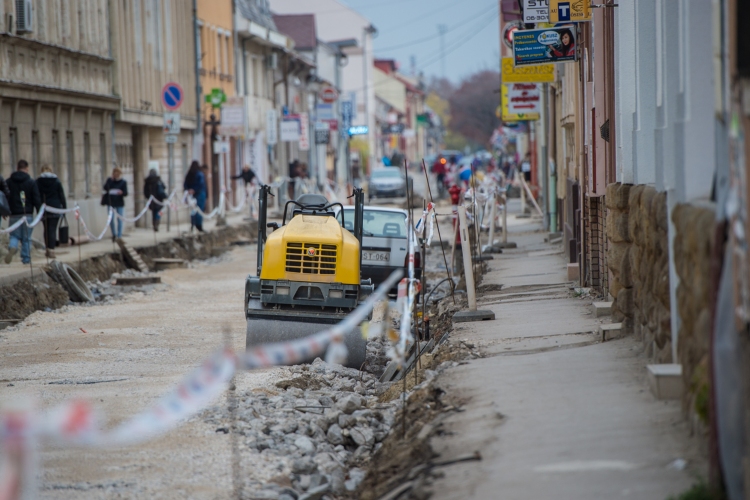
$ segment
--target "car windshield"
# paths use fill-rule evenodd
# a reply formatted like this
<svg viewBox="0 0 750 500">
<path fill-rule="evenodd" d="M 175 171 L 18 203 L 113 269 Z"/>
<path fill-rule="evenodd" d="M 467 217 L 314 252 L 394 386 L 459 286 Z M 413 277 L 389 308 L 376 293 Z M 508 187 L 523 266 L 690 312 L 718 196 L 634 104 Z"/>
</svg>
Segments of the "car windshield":
<svg viewBox="0 0 750 500">
<path fill-rule="evenodd" d="M 386 211 L 372 210 L 365 210 L 363 216 L 363 235 L 370 237 L 401 238 L 406 239 L 406 218 L 403 213 Z M 354 228 L 354 210 L 344 210 L 345 228 L 351 232 Z"/>
<path fill-rule="evenodd" d="M 370 176 L 374 179 L 398 178 L 401 177 L 399 170 L 395 169 L 383 169 L 381 170 L 374 170 Z"/>
</svg>

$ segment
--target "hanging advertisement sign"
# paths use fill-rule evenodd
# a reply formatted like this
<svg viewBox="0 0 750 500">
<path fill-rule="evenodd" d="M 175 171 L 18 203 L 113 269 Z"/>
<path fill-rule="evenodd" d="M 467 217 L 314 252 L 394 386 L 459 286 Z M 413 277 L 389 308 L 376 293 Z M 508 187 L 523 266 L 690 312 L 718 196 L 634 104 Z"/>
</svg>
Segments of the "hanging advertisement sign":
<svg viewBox="0 0 750 500">
<path fill-rule="evenodd" d="M 538 84 L 528 83 L 502 84 L 501 94 L 502 104 L 502 121 L 529 121 L 540 119 L 541 104 L 541 92 Z"/>
<path fill-rule="evenodd" d="M 549 16 L 549 0 L 524 0 L 523 5 L 523 23 L 544 23 L 548 22 Z"/>
<path fill-rule="evenodd" d="M 278 123 L 276 111 L 272 109 L 267 111 L 266 116 L 266 124 L 267 144 L 271 146 L 277 144 L 278 140 Z"/>
<path fill-rule="evenodd" d="M 501 66 L 502 82 L 507 84 L 510 83 L 550 83 L 555 81 L 555 68 L 554 64 L 544 64 L 514 67 L 514 57 L 503 57 Z"/>
<path fill-rule="evenodd" d="M 296 142 L 300 140 L 300 122 L 296 119 L 283 118 L 281 122 L 280 129 L 280 140 L 283 142 Z"/>
<path fill-rule="evenodd" d="M 592 17 L 590 6 L 590 0 L 549 0 L 549 22 L 553 24 L 564 22 L 582 22 L 591 21 Z"/>
<path fill-rule="evenodd" d="M 220 128 L 222 135 L 237 137 L 244 137 L 246 134 L 246 106 L 243 96 L 228 97 L 225 103 L 221 105 L 221 123 Z"/>
<path fill-rule="evenodd" d="M 301 151 L 305 151 L 309 150 L 310 146 L 309 119 L 308 113 L 300 113 L 299 116 L 300 129 L 299 144 L 299 148 Z"/>
<path fill-rule="evenodd" d="M 319 145 L 322 144 L 328 144 L 330 140 L 330 131 L 328 123 L 320 121 L 315 123 L 315 144 Z"/>
<path fill-rule="evenodd" d="M 544 64 L 548 63 L 572 61 L 576 60 L 576 48 L 575 27 L 571 25 L 560 26 L 560 27 L 519 31 L 513 32 L 513 50 L 515 66 Z"/>
</svg>

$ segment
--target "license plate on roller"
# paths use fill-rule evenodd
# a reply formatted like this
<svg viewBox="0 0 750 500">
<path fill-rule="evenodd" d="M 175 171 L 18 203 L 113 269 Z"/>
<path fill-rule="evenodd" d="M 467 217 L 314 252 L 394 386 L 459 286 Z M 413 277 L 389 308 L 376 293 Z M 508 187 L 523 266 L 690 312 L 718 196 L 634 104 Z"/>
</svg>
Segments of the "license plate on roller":
<svg viewBox="0 0 750 500">
<path fill-rule="evenodd" d="M 386 263 L 390 261 L 390 252 L 362 251 L 362 257 L 363 261 L 374 262 L 382 262 Z"/>
</svg>

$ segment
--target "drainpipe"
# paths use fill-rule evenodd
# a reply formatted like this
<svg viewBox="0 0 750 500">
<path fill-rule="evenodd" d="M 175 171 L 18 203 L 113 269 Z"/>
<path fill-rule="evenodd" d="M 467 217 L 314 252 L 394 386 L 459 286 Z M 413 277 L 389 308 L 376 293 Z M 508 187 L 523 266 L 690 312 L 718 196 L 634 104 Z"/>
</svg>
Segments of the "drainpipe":
<svg viewBox="0 0 750 500">
<path fill-rule="evenodd" d="M 195 81 L 196 101 L 196 127 L 197 133 L 202 133 L 202 127 L 201 123 L 202 119 L 201 112 L 201 103 L 202 89 L 200 81 L 200 65 L 201 55 L 198 50 L 199 38 L 197 8 L 197 0 L 192 0 L 193 20 L 194 43 L 195 53 L 195 69 L 194 67 L 196 83 Z"/>
</svg>

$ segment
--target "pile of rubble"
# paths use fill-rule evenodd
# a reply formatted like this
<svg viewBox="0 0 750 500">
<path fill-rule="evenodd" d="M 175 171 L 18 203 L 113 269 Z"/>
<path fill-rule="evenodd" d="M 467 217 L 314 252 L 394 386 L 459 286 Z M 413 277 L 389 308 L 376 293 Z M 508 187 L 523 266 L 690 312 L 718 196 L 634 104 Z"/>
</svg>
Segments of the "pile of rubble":
<svg viewBox="0 0 750 500">
<path fill-rule="evenodd" d="M 86 283 L 94 296 L 96 302 L 109 303 L 121 299 L 127 294 L 134 292 L 141 292 L 148 295 L 157 290 L 165 290 L 169 285 L 158 283 L 159 284 L 119 285 L 115 285 L 115 279 L 103 280 L 96 280 Z M 126 269 L 118 275 L 129 277 L 142 277 L 149 276 L 150 274 L 131 269 Z"/>
<path fill-rule="evenodd" d="M 382 404 L 378 398 L 391 384 L 380 384 L 373 374 L 326 363 L 318 359 L 310 365 L 289 367 L 292 377 L 275 383 L 277 391 L 265 389 L 245 392 L 236 396 L 234 405 L 216 406 L 205 411 L 202 416 L 204 421 L 216 427 L 216 432 L 235 433 L 239 443 L 239 460 L 243 472 L 241 497 L 287 500 L 294 499 L 318 499 L 328 495 L 350 498 L 364 479 L 369 458 L 378 452 L 393 425 L 399 400 Z"/>
</svg>

